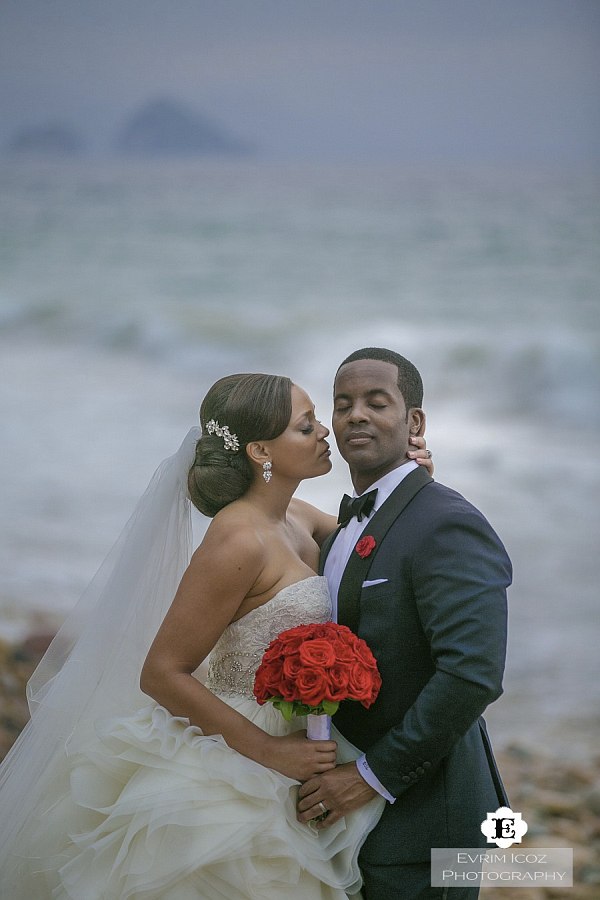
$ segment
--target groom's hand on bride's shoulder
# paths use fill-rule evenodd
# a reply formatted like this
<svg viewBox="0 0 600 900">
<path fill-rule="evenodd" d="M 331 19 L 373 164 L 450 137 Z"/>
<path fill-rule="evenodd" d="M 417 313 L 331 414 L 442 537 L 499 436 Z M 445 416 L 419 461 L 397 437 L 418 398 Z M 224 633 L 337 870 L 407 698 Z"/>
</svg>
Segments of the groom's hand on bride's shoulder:
<svg viewBox="0 0 600 900">
<path fill-rule="evenodd" d="M 367 784 L 358 771 L 355 762 L 350 762 L 338 766 L 318 776 L 313 777 L 300 786 L 297 810 L 297 820 L 307 825 L 311 820 L 319 819 L 313 824 L 319 829 L 331 826 L 348 813 L 361 807 L 377 795 L 376 791 Z"/>
</svg>

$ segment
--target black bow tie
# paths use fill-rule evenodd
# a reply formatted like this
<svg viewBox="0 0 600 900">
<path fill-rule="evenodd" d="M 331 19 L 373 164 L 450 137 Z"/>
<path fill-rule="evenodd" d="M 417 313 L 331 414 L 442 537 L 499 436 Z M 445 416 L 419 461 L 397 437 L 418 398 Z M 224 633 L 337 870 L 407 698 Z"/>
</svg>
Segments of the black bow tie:
<svg viewBox="0 0 600 900">
<path fill-rule="evenodd" d="M 360 523 L 364 516 L 369 516 L 373 509 L 378 490 L 379 489 L 375 489 L 358 497 L 352 498 L 345 494 L 342 499 L 340 506 L 338 518 L 338 523 L 341 527 L 345 527 L 352 518 L 356 517 Z"/>
</svg>

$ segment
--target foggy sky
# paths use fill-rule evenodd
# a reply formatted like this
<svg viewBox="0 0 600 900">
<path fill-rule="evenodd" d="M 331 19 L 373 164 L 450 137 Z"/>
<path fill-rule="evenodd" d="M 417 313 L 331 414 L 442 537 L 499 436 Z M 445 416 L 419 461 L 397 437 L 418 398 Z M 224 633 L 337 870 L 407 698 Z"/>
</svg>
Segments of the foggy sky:
<svg viewBox="0 0 600 900">
<path fill-rule="evenodd" d="M 221 123 L 232 133 L 257 145 L 266 157 L 336 160 L 525 162 L 556 162 L 571 165 L 600 159 L 599 91 L 600 77 L 600 2 L 596 0 L 210 0 L 0 0 L 0 146 L 19 128 L 59 119 L 76 127 L 96 152 L 106 151 L 124 120 L 149 98 L 159 95 L 182 100 Z"/>
</svg>

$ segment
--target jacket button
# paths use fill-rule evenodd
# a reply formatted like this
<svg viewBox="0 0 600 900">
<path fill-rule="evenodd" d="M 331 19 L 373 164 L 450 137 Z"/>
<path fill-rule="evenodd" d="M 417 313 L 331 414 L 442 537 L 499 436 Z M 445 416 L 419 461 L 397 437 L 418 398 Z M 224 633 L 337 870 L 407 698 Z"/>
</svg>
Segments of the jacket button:
<svg viewBox="0 0 600 900">
<path fill-rule="evenodd" d="M 427 769 L 431 767 L 431 762 L 427 761 L 426 761 L 422 763 L 424 769 Z"/>
<path fill-rule="evenodd" d="M 410 776 L 406 775 L 402 776 L 402 781 L 405 783 L 409 783 L 411 780 Z"/>
<path fill-rule="evenodd" d="M 423 775 L 425 774 L 425 770 L 423 767 L 419 766 L 420 767 L 417 767 L 416 771 L 418 775 Z"/>
</svg>

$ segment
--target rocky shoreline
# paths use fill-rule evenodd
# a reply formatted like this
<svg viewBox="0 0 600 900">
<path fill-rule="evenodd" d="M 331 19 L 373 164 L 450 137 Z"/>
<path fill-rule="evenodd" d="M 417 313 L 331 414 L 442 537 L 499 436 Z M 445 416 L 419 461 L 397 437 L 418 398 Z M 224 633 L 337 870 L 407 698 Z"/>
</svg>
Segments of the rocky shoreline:
<svg viewBox="0 0 600 900">
<path fill-rule="evenodd" d="M 600 895 L 600 755 L 585 762 L 563 760 L 522 745 L 510 744 L 497 753 L 499 765 L 509 794 L 512 809 L 521 812 L 529 827 L 521 847 L 572 847 L 574 852 L 574 886 L 570 888 L 535 887 L 529 888 L 483 888 L 480 894 L 481 900 L 596 900 Z M 16 645 L 0 640 L 0 758 L 4 757 L 29 718 L 25 694 L 26 683 L 52 638 L 49 633 L 35 633 Z"/>
</svg>

